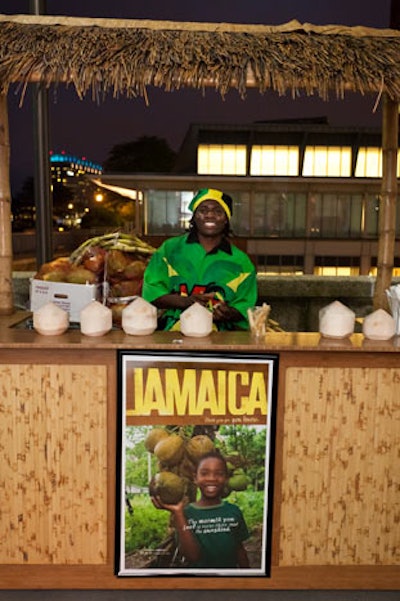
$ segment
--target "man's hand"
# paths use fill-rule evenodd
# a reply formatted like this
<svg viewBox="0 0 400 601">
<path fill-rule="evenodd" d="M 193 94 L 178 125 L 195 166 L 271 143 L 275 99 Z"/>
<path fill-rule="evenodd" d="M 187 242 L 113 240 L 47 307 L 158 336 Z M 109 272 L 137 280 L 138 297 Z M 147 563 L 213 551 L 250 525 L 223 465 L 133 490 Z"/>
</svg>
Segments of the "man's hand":
<svg viewBox="0 0 400 601">
<path fill-rule="evenodd" d="M 232 307 L 231 307 L 224 302 L 220 302 L 213 307 L 213 320 L 216 322 L 220 321 L 223 322 L 235 322 L 240 320 L 243 318 L 239 311 Z"/>
</svg>

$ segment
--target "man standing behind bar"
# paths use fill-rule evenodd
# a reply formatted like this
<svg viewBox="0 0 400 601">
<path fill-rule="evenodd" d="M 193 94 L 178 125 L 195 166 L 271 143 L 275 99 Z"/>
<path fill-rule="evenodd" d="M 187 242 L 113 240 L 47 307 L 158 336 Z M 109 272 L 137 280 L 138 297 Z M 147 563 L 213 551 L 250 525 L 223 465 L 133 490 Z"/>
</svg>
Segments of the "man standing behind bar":
<svg viewBox="0 0 400 601">
<path fill-rule="evenodd" d="M 166 330 L 179 330 L 180 313 L 196 302 L 208 307 L 213 312 L 213 330 L 224 330 L 248 329 L 247 309 L 255 305 L 257 300 L 257 284 L 255 267 L 247 255 L 229 241 L 233 199 L 221 191 L 213 189 L 201 189 L 188 206 L 193 213 L 187 234 L 167 239 L 153 255 L 144 273 L 143 298 L 153 304 L 160 310 L 159 329 Z"/>
</svg>

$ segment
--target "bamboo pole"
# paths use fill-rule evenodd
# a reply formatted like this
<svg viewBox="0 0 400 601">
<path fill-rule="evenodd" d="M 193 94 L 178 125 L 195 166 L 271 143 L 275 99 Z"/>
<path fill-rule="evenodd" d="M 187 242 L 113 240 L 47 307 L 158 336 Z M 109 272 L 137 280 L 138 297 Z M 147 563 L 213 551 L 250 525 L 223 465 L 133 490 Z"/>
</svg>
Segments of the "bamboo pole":
<svg viewBox="0 0 400 601">
<path fill-rule="evenodd" d="M 12 269 L 12 246 L 11 223 L 11 197 L 9 175 L 10 155 L 9 132 L 8 120 L 7 99 L 6 95 L 0 93 L 0 314 L 11 314 L 13 310 Z"/>
<path fill-rule="evenodd" d="M 388 309 L 388 305 L 385 290 L 391 286 L 394 256 L 396 218 L 397 188 L 397 161 L 398 139 L 398 115 L 399 105 L 384 95 L 383 100 L 382 150 L 382 180 L 379 219 L 379 233 L 378 254 L 377 275 L 373 301 L 374 310 L 381 308 Z"/>
</svg>

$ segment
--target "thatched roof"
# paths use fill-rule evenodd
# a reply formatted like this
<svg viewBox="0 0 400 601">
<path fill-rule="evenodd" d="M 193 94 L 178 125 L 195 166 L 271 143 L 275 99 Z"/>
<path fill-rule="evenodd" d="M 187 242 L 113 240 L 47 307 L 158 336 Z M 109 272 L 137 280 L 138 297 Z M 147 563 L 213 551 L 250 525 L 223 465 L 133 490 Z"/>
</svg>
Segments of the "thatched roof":
<svg viewBox="0 0 400 601">
<path fill-rule="evenodd" d="M 134 20 L 98 19 L 21 15 L 0 15 L 0 91 L 5 93 L 12 82 L 21 82 L 21 97 L 28 81 L 41 81 L 47 86 L 60 81 L 73 85 L 81 98 L 89 93 L 97 100 L 105 93 L 130 96 L 146 96 L 146 87 L 150 85 L 161 87 L 167 91 L 187 87 L 202 89 L 209 84 L 223 95 L 233 86 L 243 97 L 248 87 L 256 87 L 262 92 L 270 89 L 280 94 L 296 95 L 300 92 L 327 99 L 333 95 L 340 98 L 347 92 L 386 94 L 393 100 L 400 101 L 400 32 L 359 27 L 315 26 L 294 21 L 280 26 L 242 25 L 218 23 L 192 23 Z"/>
</svg>

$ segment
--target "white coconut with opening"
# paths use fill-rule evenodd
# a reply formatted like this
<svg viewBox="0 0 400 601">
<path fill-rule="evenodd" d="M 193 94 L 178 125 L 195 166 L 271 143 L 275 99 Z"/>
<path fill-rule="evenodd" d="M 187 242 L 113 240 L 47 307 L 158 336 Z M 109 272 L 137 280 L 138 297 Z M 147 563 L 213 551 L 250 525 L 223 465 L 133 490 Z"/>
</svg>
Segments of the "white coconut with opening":
<svg viewBox="0 0 400 601">
<path fill-rule="evenodd" d="M 324 336 L 334 338 L 344 338 L 350 335 L 354 332 L 355 322 L 355 313 L 349 308 L 339 301 L 336 300 L 319 310 L 319 332 Z"/>
<path fill-rule="evenodd" d="M 132 335 L 150 335 L 157 329 L 157 310 L 155 306 L 140 297 L 137 297 L 122 310 L 121 325 L 125 333 Z"/>
<path fill-rule="evenodd" d="M 48 302 L 33 313 L 33 328 L 39 333 L 43 335 L 59 335 L 65 332 L 69 326 L 69 313 L 52 302 Z"/>
<path fill-rule="evenodd" d="M 82 309 L 80 313 L 80 327 L 82 334 L 89 336 L 100 336 L 104 335 L 110 331 L 112 327 L 112 310 L 98 301 L 93 300 Z"/>
<path fill-rule="evenodd" d="M 387 340 L 393 337 L 396 332 L 396 326 L 394 318 L 386 311 L 380 308 L 365 317 L 363 321 L 363 333 L 366 338 L 374 340 Z"/>
<path fill-rule="evenodd" d="M 182 333 L 187 336 L 198 337 L 208 336 L 212 330 L 213 319 L 211 311 L 210 311 L 200 304 L 195 302 L 184 311 L 181 313 L 180 320 L 180 328 Z"/>
</svg>

